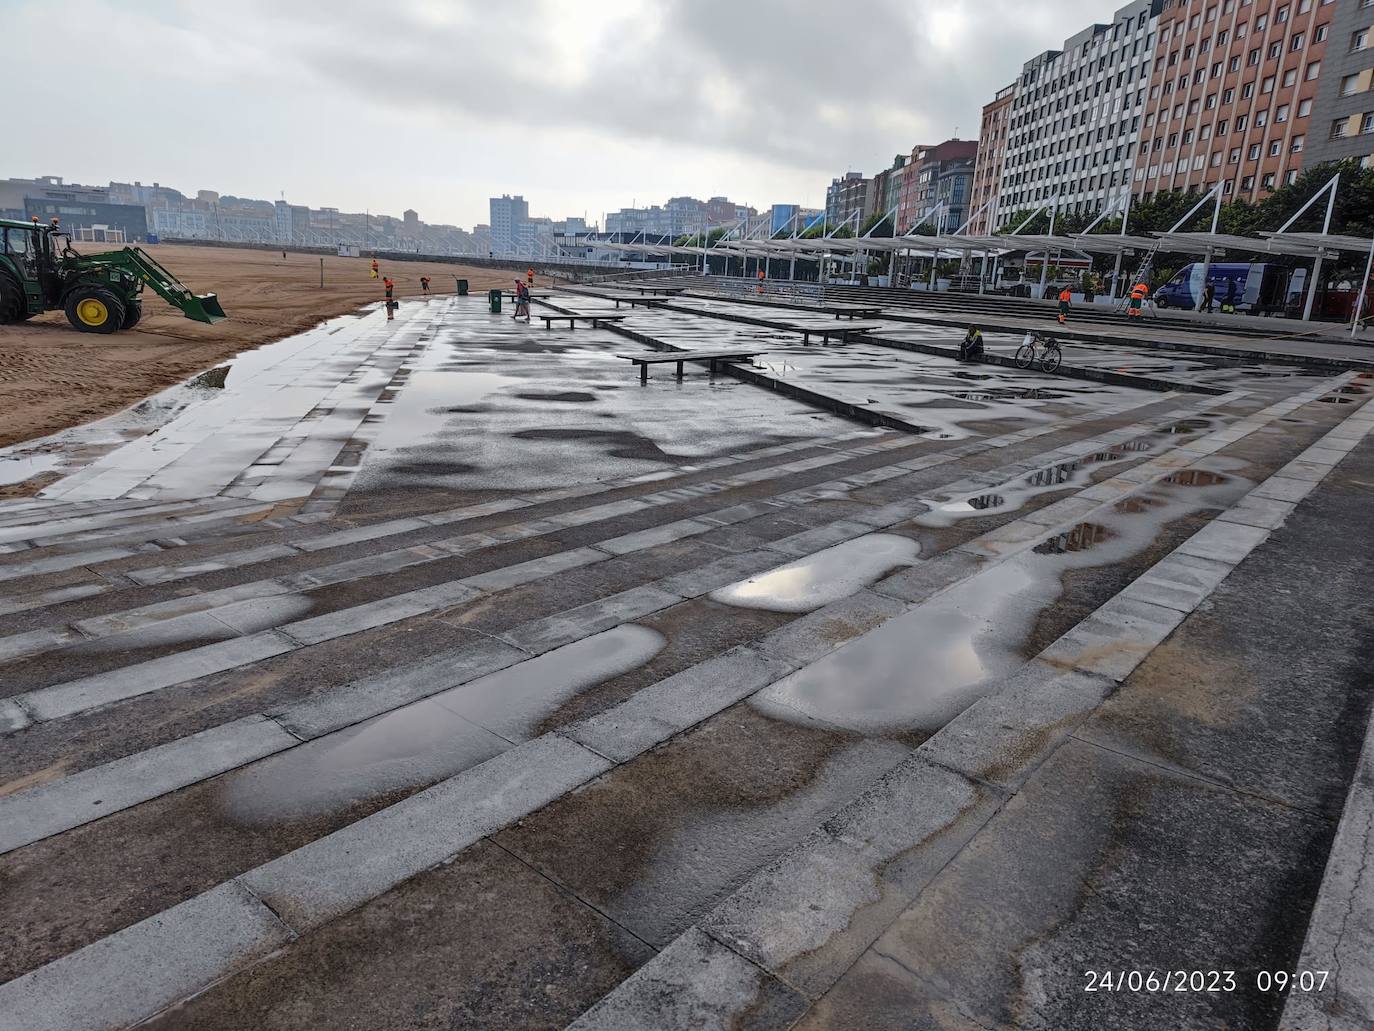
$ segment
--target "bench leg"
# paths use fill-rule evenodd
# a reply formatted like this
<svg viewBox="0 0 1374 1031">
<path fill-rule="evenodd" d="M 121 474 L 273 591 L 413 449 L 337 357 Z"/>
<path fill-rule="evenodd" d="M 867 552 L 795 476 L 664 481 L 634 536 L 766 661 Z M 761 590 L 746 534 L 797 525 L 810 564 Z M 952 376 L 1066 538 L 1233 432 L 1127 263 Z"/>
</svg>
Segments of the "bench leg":
<svg viewBox="0 0 1374 1031">
<path fill-rule="evenodd" d="M 642 384 L 647 384 L 647 378 L 648 362 L 640 362 L 641 376 L 640 376 Z"/>
<path fill-rule="evenodd" d="M 682 380 L 684 373 L 684 363 L 680 361 L 676 363 L 676 376 L 678 380 Z"/>
</svg>

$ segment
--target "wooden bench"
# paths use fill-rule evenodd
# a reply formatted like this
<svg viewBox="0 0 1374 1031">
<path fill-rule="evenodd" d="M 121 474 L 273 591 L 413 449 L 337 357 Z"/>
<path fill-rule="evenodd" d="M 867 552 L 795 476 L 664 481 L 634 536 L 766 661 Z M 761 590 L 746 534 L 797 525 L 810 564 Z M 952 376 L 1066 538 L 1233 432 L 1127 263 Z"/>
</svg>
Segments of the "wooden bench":
<svg viewBox="0 0 1374 1031">
<path fill-rule="evenodd" d="M 875 318 L 880 316 L 883 308 L 876 306 L 852 305 L 822 305 L 820 309 L 834 315 L 836 319 L 846 317 L 851 319 L 860 318 Z"/>
<path fill-rule="evenodd" d="M 756 349 L 737 349 L 714 351 L 676 351 L 666 352 L 654 351 L 635 354 L 621 354 L 616 356 L 626 359 L 639 366 L 641 383 L 647 383 L 649 366 L 655 364 L 676 363 L 676 378 L 682 379 L 684 374 L 683 365 L 685 361 L 706 361 L 712 374 L 717 372 L 717 362 L 750 360 L 759 355 L 768 352 Z"/>
<path fill-rule="evenodd" d="M 556 314 L 540 314 L 540 318 L 545 321 L 546 330 L 550 329 L 554 321 L 567 321 L 570 329 L 574 329 L 576 321 L 589 321 L 594 329 L 601 323 L 609 323 L 622 321 L 629 316 L 623 315 L 592 313 L 558 313 Z"/>
<path fill-rule="evenodd" d="M 655 294 L 633 297 L 613 297 L 607 296 L 606 299 L 614 300 L 617 310 L 623 301 L 632 308 L 638 304 L 642 304 L 647 308 L 658 302 L 670 301 L 676 299 L 676 294 Z"/>
<path fill-rule="evenodd" d="M 686 291 L 687 287 L 636 287 L 627 285 L 622 288 L 628 291 L 632 290 L 642 295 L 647 293 L 658 294 L 666 296 L 674 296 Z"/>
<path fill-rule="evenodd" d="M 882 327 L 875 325 L 860 325 L 852 323 L 842 325 L 822 324 L 806 325 L 793 325 L 788 328 L 803 334 L 803 345 L 809 345 L 809 339 L 812 334 L 820 337 L 823 343 L 828 343 L 831 336 L 838 336 L 842 342 L 847 340 L 850 334 L 865 333 Z"/>
</svg>

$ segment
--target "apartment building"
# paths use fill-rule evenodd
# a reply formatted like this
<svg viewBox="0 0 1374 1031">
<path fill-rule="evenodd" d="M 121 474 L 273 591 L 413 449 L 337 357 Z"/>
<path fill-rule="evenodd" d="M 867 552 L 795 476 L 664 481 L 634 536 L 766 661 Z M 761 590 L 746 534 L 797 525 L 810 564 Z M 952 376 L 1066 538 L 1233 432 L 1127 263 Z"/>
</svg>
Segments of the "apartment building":
<svg viewBox="0 0 1374 1031">
<path fill-rule="evenodd" d="M 1094 212 L 1123 194 L 1131 179 L 1155 54 L 1155 27 L 1164 0 L 1139 0 L 1117 10 L 1110 24 L 1093 24 L 1065 41 L 1063 49 L 1047 51 L 1025 63 L 1010 104 L 1005 151 L 994 219 L 1021 208 L 1039 206 L 1057 197 L 1060 211 Z"/>
<path fill-rule="evenodd" d="M 862 173 L 851 171 L 833 180 L 826 192 L 826 217 L 829 223 L 837 226 L 847 221 L 856 230 L 875 208 L 875 187 L 873 178 L 865 178 Z"/>
<path fill-rule="evenodd" d="M 971 205 L 974 213 L 968 231 L 976 235 L 985 235 L 998 228 L 997 203 L 1006 152 L 1012 105 L 1016 92 L 1016 83 L 1012 83 L 997 92 L 993 101 L 983 107 L 980 128 L 978 156 L 972 182 Z"/>
<path fill-rule="evenodd" d="M 897 216 L 900 231 L 904 232 L 935 209 L 937 204 L 944 204 L 940 217 L 931 221 L 948 232 L 957 229 L 968 217 L 974 168 L 979 150 L 979 141 L 950 139 L 934 146 L 917 146 L 913 150 L 900 186 Z"/>
<path fill-rule="evenodd" d="M 1356 0 L 1230 0 L 1166 0 L 1158 18 L 1158 33 L 1133 178 L 1133 192 L 1144 199 L 1169 190 L 1205 191 L 1220 182 L 1224 197 L 1256 200 L 1298 176 L 1313 134 L 1329 135 L 1331 123 L 1317 124 L 1314 110 L 1336 6 L 1357 7 Z"/>
<path fill-rule="evenodd" d="M 1324 6 L 1331 11 L 1322 68 L 1304 152 L 1306 161 L 1313 164 L 1356 157 L 1367 167 L 1374 164 L 1374 0 L 1340 0 Z"/>
</svg>

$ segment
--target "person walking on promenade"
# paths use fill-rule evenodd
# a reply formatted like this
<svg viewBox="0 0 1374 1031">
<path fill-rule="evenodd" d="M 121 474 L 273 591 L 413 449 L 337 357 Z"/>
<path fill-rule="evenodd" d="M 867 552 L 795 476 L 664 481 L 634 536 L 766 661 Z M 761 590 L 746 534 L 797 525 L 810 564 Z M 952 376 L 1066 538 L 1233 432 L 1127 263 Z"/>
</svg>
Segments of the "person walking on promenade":
<svg viewBox="0 0 1374 1031">
<path fill-rule="evenodd" d="M 392 300 L 393 297 L 394 283 L 389 277 L 383 277 L 383 283 L 385 291 L 385 296 L 388 301 Z"/>
<path fill-rule="evenodd" d="M 430 293 L 430 278 L 427 276 L 420 276 L 420 282 L 422 289 L 422 294 L 427 295 Z"/>
<path fill-rule="evenodd" d="M 371 278 L 376 279 L 379 277 L 379 267 L 377 259 L 374 257 L 371 262 Z"/>
<path fill-rule="evenodd" d="M 1068 314 L 1071 300 L 1071 291 L 1066 284 L 1058 295 L 1059 309 L 1057 320 L 1060 325 L 1066 324 Z"/>
<path fill-rule="evenodd" d="M 529 267 L 526 274 L 527 285 L 530 289 L 534 289 L 535 273 L 532 267 Z"/>
<path fill-rule="evenodd" d="M 387 321 L 394 321 L 394 313 L 399 303 L 389 297 L 388 298 L 385 303 L 387 314 Z"/>
<path fill-rule="evenodd" d="M 1205 313 L 1211 314 L 1213 310 L 1213 305 L 1215 294 L 1215 287 L 1210 281 L 1205 284 L 1203 290 L 1201 310 Z"/>
<path fill-rule="evenodd" d="M 530 291 L 526 283 L 516 279 L 514 292 L 515 310 L 512 318 L 517 321 L 523 313 L 527 323 L 531 321 L 530 302 Z"/>
</svg>

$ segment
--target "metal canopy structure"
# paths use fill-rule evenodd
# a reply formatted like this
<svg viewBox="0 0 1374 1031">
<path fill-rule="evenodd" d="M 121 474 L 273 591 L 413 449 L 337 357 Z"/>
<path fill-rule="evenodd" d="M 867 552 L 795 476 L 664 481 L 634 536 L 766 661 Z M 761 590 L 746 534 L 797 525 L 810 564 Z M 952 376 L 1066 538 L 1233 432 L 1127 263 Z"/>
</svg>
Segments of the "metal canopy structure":
<svg viewBox="0 0 1374 1031">
<path fill-rule="evenodd" d="M 1299 257 L 1314 257 L 1319 249 L 1312 244 L 1290 240 L 1290 234 L 1275 234 L 1268 239 L 1242 236 L 1233 234 L 1206 232 L 1162 232 L 1154 234 L 1161 250 L 1193 254 L 1205 254 L 1213 250 L 1236 250 L 1271 253 Z"/>
</svg>

